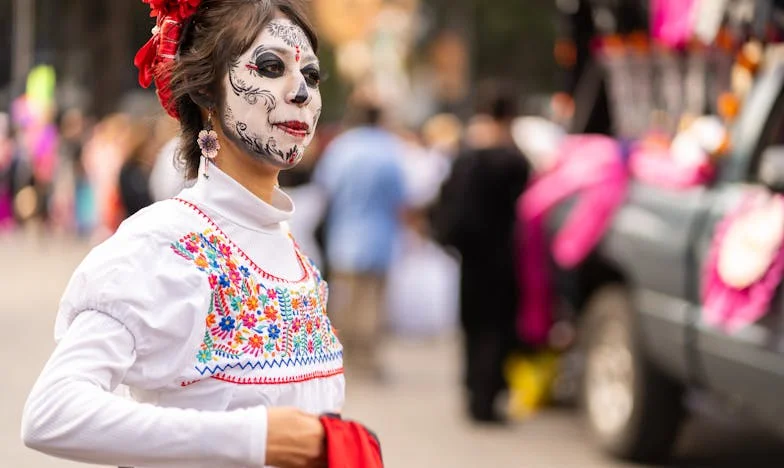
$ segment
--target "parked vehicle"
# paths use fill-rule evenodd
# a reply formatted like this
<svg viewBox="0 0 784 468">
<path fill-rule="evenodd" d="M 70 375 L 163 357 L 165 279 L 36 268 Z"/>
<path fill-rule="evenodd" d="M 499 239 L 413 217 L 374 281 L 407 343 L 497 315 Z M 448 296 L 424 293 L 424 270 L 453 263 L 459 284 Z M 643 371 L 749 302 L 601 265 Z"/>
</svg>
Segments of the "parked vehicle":
<svg viewBox="0 0 784 468">
<path fill-rule="evenodd" d="M 784 192 L 784 68 L 773 69 L 760 76 L 733 129 L 733 150 L 719 163 L 717 180 L 709 186 L 677 191 L 631 182 L 627 199 L 597 249 L 579 268 L 564 275 L 559 294 L 581 311 L 580 341 L 585 359 L 582 394 L 586 417 L 602 448 L 617 456 L 643 461 L 661 459 L 669 453 L 685 415 L 684 396 L 695 388 L 744 409 L 769 428 L 784 436 L 784 312 L 779 291 L 767 315 L 760 321 L 731 334 L 707 325 L 702 317 L 700 296 L 701 274 L 717 224 L 737 202 L 749 184 L 765 186 L 774 191 Z M 556 229 L 569 207 L 564 207 L 550 218 L 550 227 Z"/>
</svg>

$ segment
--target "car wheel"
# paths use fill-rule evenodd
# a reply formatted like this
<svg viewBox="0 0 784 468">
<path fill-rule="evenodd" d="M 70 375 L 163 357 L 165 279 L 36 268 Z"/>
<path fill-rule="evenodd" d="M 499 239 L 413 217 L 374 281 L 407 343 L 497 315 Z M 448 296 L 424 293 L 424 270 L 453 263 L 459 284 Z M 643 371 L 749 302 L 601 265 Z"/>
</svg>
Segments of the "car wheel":
<svg viewBox="0 0 784 468">
<path fill-rule="evenodd" d="M 618 284 L 603 288 L 593 295 L 587 306 L 581 340 L 585 359 L 585 366 L 581 389 L 582 404 L 589 426 L 604 450 L 617 457 L 644 462 L 657 462 L 669 457 L 683 415 L 682 388 L 649 363 L 643 354 L 639 336 L 636 332 L 633 310 L 626 289 Z"/>
</svg>

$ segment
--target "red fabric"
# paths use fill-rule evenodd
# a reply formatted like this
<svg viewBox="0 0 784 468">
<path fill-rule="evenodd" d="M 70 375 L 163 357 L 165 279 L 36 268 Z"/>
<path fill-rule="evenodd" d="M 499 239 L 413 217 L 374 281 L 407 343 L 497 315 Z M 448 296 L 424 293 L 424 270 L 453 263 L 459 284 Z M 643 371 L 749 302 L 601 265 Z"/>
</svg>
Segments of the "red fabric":
<svg viewBox="0 0 784 468">
<path fill-rule="evenodd" d="M 160 15 L 170 14 L 179 15 L 180 19 L 185 19 L 193 15 L 200 4 L 201 0 L 142 0 L 142 2 L 150 5 L 151 11 L 151 16 L 155 17 Z"/>
<path fill-rule="evenodd" d="M 151 9 L 151 16 L 157 17 L 157 23 L 151 38 L 137 53 L 134 59 L 134 64 L 139 70 L 138 80 L 141 86 L 146 88 L 155 83 L 159 100 L 168 114 L 175 118 L 179 118 L 176 107 L 171 101 L 172 94 L 169 86 L 171 78 L 171 67 L 176 56 L 179 42 L 182 32 L 182 26 L 185 21 L 196 12 L 201 0 L 141 0 L 145 3 L 149 4 Z"/>
<path fill-rule="evenodd" d="M 336 416 L 326 415 L 320 418 L 326 433 L 328 468 L 383 468 L 380 444 L 377 438 L 369 430 L 359 423 L 340 419 Z"/>
</svg>

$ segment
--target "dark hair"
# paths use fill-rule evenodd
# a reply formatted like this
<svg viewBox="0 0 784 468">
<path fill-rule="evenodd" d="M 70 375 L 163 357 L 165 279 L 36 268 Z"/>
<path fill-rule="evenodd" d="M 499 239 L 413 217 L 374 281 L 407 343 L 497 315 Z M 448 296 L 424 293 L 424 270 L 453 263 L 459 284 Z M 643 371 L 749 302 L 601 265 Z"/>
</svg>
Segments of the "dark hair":
<svg viewBox="0 0 784 468">
<path fill-rule="evenodd" d="M 477 103 L 477 110 L 481 113 L 487 114 L 497 121 L 502 121 L 511 119 L 517 116 L 518 111 L 517 98 L 519 93 L 514 85 L 508 81 L 495 79 L 483 82 L 479 87 Z"/>
<path fill-rule="evenodd" d="M 381 122 L 383 115 L 382 109 L 377 105 L 369 103 L 361 103 L 348 106 L 346 113 L 346 121 L 349 125 L 356 126 L 376 126 Z"/>
<path fill-rule="evenodd" d="M 199 104 L 216 106 L 224 100 L 222 81 L 232 62 L 250 47 L 261 31 L 274 16 L 278 10 L 302 28 L 310 41 L 314 51 L 318 52 L 318 42 L 313 28 L 306 15 L 306 8 L 303 0 L 202 0 L 197 12 L 193 15 L 183 31 L 177 60 L 173 63 L 171 84 L 172 98 L 179 113 L 181 129 L 180 145 L 178 159 L 185 166 L 187 179 L 197 178 L 201 152 L 195 140 L 204 125 Z"/>
</svg>

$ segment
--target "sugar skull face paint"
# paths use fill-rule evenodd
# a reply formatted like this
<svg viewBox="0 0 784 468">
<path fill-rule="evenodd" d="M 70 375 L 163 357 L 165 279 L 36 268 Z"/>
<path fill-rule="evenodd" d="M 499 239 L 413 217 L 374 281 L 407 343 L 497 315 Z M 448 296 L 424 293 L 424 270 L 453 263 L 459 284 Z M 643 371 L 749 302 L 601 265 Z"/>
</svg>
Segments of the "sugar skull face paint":
<svg viewBox="0 0 784 468">
<path fill-rule="evenodd" d="M 305 148 L 312 139 L 321 111 L 320 78 L 319 65 L 305 32 L 289 19 L 277 18 L 267 24 L 252 46 L 231 64 L 224 80 L 225 99 L 223 104 L 221 124 L 225 134 L 249 154 L 264 161 L 284 169 L 296 165 L 301 159 Z"/>
</svg>

